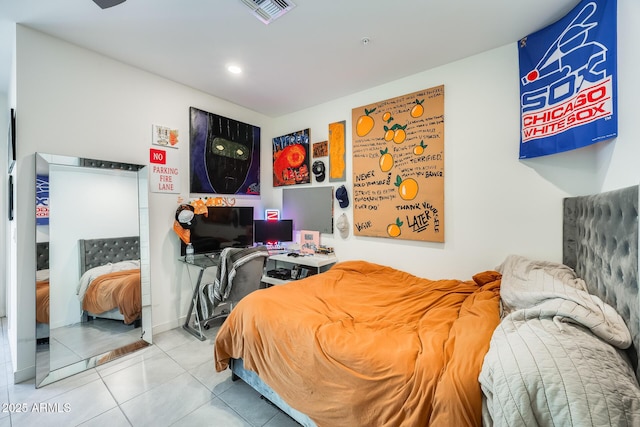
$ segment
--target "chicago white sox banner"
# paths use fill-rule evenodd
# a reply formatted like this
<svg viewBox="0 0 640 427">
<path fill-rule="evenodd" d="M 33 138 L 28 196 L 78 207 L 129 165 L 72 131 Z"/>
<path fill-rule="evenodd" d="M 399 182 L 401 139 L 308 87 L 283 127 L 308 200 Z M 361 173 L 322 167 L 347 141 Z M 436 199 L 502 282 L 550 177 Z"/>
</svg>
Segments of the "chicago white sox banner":
<svg viewBox="0 0 640 427">
<path fill-rule="evenodd" d="M 617 0 L 586 0 L 581 2 L 565 17 L 548 27 L 519 40 L 521 124 L 520 159 L 529 158 L 557 153 L 579 148 L 617 136 L 618 128 L 617 122 L 616 17 Z"/>
</svg>

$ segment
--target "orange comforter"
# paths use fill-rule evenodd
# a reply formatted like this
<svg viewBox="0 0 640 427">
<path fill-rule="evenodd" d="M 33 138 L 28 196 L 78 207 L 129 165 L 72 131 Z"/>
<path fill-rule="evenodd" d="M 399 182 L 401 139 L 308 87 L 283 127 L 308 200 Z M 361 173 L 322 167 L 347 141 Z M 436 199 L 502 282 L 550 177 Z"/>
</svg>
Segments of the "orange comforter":
<svg viewBox="0 0 640 427">
<path fill-rule="evenodd" d="M 36 322 L 49 324 L 49 280 L 44 280 L 40 281 L 36 281 Z"/>
<path fill-rule="evenodd" d="M 217 371 L 227 368 L 230 358 L 243 358 L 245 368 L 255 372 L 292 407 L 306 414 L 320 426 L 481 426 L 481 390 L 477 379 L 493 331 L 499 322 L 499 298 L 500 274 L 492 271 L 477 274 L 472 281 L 446 280 L 432 281 L 387 267 L 362 261 L 338 263 L 329 271 L 300 281 L 256 291 L 242 299 L 219 329 L 214 348 Z"/>
<path fill-rule="evenodd" d="M 140 269 L 132 269 L 105 274 L 98 277 L 92 281 L 85 294 L 82 305 L 83 309 L 95 314 L 99 314 L 117 307 L 124 318 L 124 322 L 128 324 L 139 318 L 141 313 L 141 294 Z"/>
</svg>

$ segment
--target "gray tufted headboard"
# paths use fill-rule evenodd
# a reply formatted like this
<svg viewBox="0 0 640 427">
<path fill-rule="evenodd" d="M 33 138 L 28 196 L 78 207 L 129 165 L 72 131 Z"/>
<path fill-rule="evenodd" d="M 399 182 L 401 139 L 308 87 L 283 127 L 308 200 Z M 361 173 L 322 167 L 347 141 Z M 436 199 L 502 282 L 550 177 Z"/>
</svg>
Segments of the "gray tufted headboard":
<svg viewBox="0 0 640 427">
<path fill-rule="evenodd" d="M 579 277 L 584 279 L 591 293 L 598 296 L 617 310 L 624 319 L 632 335 L 633 345 L 629 352 L 637 377 L 640 382 L 640 368 L 638 364 L 640 348 L 640 297 L 638 287 L 638 238 L 638 199 L 639 185 L 595 195 L 566 198 L 564 202 L 563 246 L 563 263 L 574 269 Z"/>
<path fill-rule="evenodd" d="M 80 258 L 80 273 L 82 274 L 89 269 L 110 263 L 128 260 L 135 260 L 140 259 L 140 241 L 138 236 L 133 236 L 129 237 L 107 238 L 84 240 L 79 240 Z"/>
</svg>

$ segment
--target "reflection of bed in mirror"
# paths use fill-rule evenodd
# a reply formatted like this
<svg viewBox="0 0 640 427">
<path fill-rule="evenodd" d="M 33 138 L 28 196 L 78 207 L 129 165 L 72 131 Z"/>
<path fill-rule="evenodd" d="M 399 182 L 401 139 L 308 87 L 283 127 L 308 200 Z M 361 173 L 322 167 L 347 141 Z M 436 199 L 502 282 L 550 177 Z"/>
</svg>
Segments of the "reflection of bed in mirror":
<svg viewBox="0 0 640 427">
<path fill-rule="evenodd" d="M 36 244 L 36 263 L 37 267 L 36 276 L 36 339 L 39 341 L 47 340 L 49 336 L 49 242 L 40 242 Z"/>
<path fill-rule="evenodd" d="M 142 307 L 141 300 L 140 271 L 140 242 L 137 236 L 79 240 L 81 278 L 78 285 L 77 294 L 83 308 L 83 321 L 90 321 L 97 318 L 105 319 L 120 320 L 127 324 L 139 325 Z"/>
</svg>

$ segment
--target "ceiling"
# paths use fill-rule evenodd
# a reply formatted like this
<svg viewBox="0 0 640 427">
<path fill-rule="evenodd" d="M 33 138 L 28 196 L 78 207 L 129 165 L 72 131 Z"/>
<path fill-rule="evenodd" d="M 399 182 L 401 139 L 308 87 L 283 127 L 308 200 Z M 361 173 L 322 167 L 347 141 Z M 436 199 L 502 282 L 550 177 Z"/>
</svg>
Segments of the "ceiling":
<svg viewBox="0 0 640 427">
<path fill-rule="evenodd" d="M 241 0 L 130 0 L 109 9 L 101 9 L 91 0 L 0 0 L 0 92 L 7 92 L 15 22 L 92 50 L 271 117 L 294 112 L 517 41 L 521 38 L 557 20 L 577 4 L 579 0 L 400 0 L 396 1 L 364 0 L 291 0 L 296 5 L 292 10 L 267 25 L 256 18 Z M 232 63 L 239 65 L 245 70 L 239 75 L 231 75 L 225 67 Z M 361 43 L 366 36 L 370 43 Z"/>
</svg>

